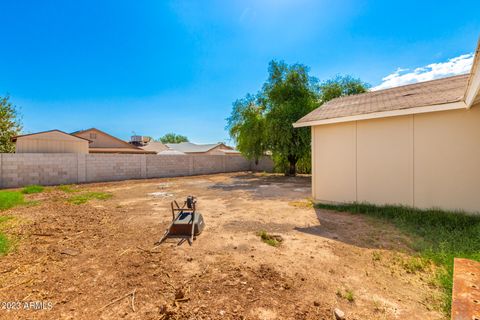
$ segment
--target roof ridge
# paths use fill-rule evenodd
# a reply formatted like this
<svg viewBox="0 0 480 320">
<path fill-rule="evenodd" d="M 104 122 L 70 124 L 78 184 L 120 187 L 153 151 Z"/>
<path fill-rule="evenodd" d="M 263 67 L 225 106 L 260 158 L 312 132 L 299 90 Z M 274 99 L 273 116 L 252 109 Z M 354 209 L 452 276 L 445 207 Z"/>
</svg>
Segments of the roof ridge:
<svg viewBox="0 0 480 320">
<path fill-rule="evenodd" d="M 50 129 L 52 130 L 48 130 L 37 132 L 25 134 L 16 135 L 11 138 L 13 142 L 15 142 L 17 138 L 22 137 L 28 136 L 41 134 L 53 132 L 59 132 L 66 135 L 72 136 L 72 137 L 88 141 L 89 143 L 92 142 L 91 140 L 81 137 L 75 135 L 58 129 Z"/>
</svg>

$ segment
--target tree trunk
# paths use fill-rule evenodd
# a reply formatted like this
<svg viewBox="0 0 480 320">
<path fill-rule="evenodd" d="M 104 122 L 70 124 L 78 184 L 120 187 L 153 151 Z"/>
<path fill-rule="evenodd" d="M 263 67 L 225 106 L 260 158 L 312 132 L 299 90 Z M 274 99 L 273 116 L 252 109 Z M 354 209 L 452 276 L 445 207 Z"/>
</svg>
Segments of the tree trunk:
<svg viewBox="0 0 480 320">
<path fill-rule="evenodd" d="M 289 169 L 287 173 L 286 172 L 286 176 L 296 176 L 296 165 L 297 161 L 296 157 L 288 157 L 289 165 Z"/>
<path fill-rule="evenodd" d="M 258 167 L 257 169 L 259 161 L 258 158 L 255 158 L 254 161 L 254 167 L 252 168 L 252 172 L 256 172 L 258 171 Z"/>
</svg>

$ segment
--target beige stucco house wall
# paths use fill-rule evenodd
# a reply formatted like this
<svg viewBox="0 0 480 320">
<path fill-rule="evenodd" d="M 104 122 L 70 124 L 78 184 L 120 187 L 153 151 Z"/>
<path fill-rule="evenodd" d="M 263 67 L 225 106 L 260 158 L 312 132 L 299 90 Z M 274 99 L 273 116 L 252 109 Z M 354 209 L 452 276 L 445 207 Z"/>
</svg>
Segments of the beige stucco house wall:
<svg viewBox="0 0 480 320">
<path fill-rule="evenodd" d="M 79 153 L 84 154 L 88 153 L 89 146 L 89 142 L 87 139 L 79 138 L 58 130 L 53 130 L 51 131 L 43 132 L 18 136 L 13 139 L 16 145 L 15 150 L 16 153 Z"/>
<path fill-rule="evenodd" d="M 363 202 L 381 205 L 387 204 L 426 208 L 440 208 L 446 210 L 460 210 L 480 214 L 480 46 L 479 42 L 470 74 L 461 75 L 334 99 L 324 104 L 295 123 L 295 127 L 310 127 L 312 139 L 312 196 L 316 201 L 340 203 Z"/>
<path fill-rule="evenodd" d="M 480 213 L 480 105 L 476 105 L 470 109 L 445 111 L 323 125 L 312 127 L 312 159 L 313 173 L 312 178 L 313 196 L 317 201 L 336 202 L 366 202 L 376 204 L 395 204 L 427 208 L 437 207 L 450 210 L 460 209 Z"/>
<path fill-rule="evenodd" d="M 429 116 L 425 114 L 415 116 L 414 162 L 415 196 L 415 206 L 424 207 L 436 206 L 453 209 L 458 208 L 470 211 L 480 212 L 480 103 L 467 110 L 462 110 L 438 112 Z"/>
</svg>

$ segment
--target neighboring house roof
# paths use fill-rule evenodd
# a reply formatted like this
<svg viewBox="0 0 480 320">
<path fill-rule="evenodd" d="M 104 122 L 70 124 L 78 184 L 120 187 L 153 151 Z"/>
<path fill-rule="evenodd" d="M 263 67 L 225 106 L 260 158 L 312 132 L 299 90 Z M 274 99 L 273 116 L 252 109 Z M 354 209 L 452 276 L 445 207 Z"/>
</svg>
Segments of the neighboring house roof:
<svg viewBox="0 0 480 320">
<path fill-rule="evenodd" d="M 160 152 L 157 154 L 164 155 L 185 155 L 185 153 L 175 150 L 170 149 L 166 149 L 166 150 Z"/>
<path fill-rule="evenodd" d="M 210 151 L 210 150 L 219 146 L 225 147 L 226 148 L 230 148 L 222 143 L 208 144 L 196 144 L 189 142 L 183 142 L 181 143 L 172 144 L 170 143 L 166 144 L 167 147 L 174 150 L 179 151 L 183 153 L 204 153 Z"/>
<path fill-rule="evenodd" d="M 293 124 L 296 127 L 302 127 L 349 121 L 361 120 L 411 114 L 459 109 L 468 109 L 473 105 L 480 102 L 480 40 L 477 47 L 473 65 L 469 74 L 460 75 L 381 90 L 337 98 L 325 103 Z"/>
<path fill-rule="evenodd" d="M 166 145 L 160 142 L 152 141 L 147 144 L 143 146 L 139 146 L 139 148 L 144 149 L 142 150 L 157 152 L 155 153 L 160 153 L 164 151 L 169 149 Z"/>
<path fill-rule="evenodd" d="M 76 136 L 57 129 L 52 129 L 54 130 L 51 130 L 39 132 L 29 134 L 19 135 L 12 137 L 12 142 L 16 142 L 18 137 L 19 138 L 43 134 L 45 133 L 56 132 L 69 136 L 74 138 L 88 141 L 90 143 L 91 141 L 85 138 Z"/>
<path fill-rule="evenodd" d="M 115 142 L 114 145 L 109 145 L 104 142 L 100 144 L 97 139 L 89 146 L 89 152 L 92 153 L 144 153 L 153 154 L 157 152 L 143 150 L 127 142 L 109 134 L 96 128 L 91 128 L 89 129 L 76 131 L 71 134 L 75 136 L 79 136 L 85 134 L 89 132 L 93 132 L 98 133 L 107 137 Z"/>
</svg>

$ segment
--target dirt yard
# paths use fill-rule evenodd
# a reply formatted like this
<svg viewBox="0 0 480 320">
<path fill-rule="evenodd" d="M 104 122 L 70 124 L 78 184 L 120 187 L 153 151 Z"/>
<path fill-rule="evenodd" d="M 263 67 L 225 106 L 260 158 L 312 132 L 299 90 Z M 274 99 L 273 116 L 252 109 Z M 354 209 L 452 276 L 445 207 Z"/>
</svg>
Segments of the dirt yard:
<svg viewBox="0 0 480 320">
<path fill-rule="evenodd" d="M 41 310 L 6 310 L 1 306 L 0 318 L 74 319 L 333 319 L 333 309 L 338 308 L 344 311 L 347 319 L 444 319 L 437 306 L 439 290 L 432 285 L 431 271 L 415 271 L 408 247 L 409 240 L 392 227 L 362 216 L 313 209 L 308 200 L 310 193 L 310 177 L 285 178 L 281 176 L 243 173 L 90 184 L 74 187 L 81 191 L 110 192 L 112 197 L 106 200 L 93 200 L 77 205 L 66 200 L 74 194 L 54 189 L 26 197 L 39 204 L 14 208 L 1 213 L 18 217 L 14 233 L 20 238 L 16 250 L 0 259 L 0 302 L 43 302 Z M 190 247 L 187 242 L 180 246 L 172 239 L 158 247 L 153 245 L 163 233 L 171 218 L 170 201 L 184 198 L 191 194 L 198 197 L 198 209 L 206 220 L 206 229 Z M 272 235 L 279 235 L 283 240 L 277 248 L 263 242 L 257 233 L 263 230 Z"/>
</svg>

